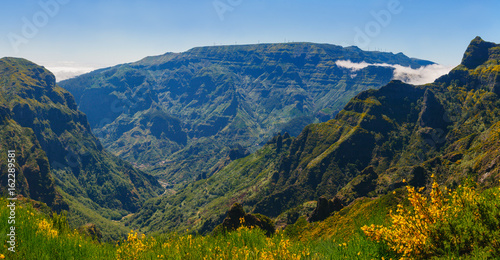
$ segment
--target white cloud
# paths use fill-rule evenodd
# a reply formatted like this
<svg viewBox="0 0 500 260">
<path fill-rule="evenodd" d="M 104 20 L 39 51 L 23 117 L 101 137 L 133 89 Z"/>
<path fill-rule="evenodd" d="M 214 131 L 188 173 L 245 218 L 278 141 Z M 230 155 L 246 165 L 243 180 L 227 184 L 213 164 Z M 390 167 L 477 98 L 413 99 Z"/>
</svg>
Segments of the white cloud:
<svg viewBox="0 0 500 260">
<path fill-rule="evenodd" d="M 374 64 L 370 64 L 366 62 L 356 63 L 352 62 L 349 60 L 337 60 L 336 63 L 337 66 L 340 67 L 351 69 L 352 71 L 356 71 L 367 67 L 371 65 L 376 65 Z"/>
<path fill-rule="evenodd" d="M 391 67 L 394 68 L 394 72 L 393 79 L 400 80 L 407 83 L 418 85 L 422 84 L 431 83 L 435 81 L 439 77 L 448 73 L 453 67 L 449 66 L 445 66 L 438 64 L 434 64 L 421 67 L 417 69 L 413 69 L 409 67 L 384 63 L 369 63 L 365 62 L 357 63 L 352 62 L 349 60 L 339 60 L 335 62 L 337 66 L 349 69 L 353 72 L 363 69 L 369 66 Z"/>
<path fill-rule="evenodd" d="M 431 65 L 424 66 L 417 69 L 413 69 L 409 67 L 405 67 L 400 65 L 395 66 L 394 78 L 401 80 L 408 83 L 418 85 L 422 84 L 431 83 L 441 76 L 449 73 L 453 66 L 445 66 L 438 64 L 433 64 Z"/>
<path fill-rule="evenodd" d="M 55 75 L 57 82 L 78 76 L 95 70 L 101 68 L 108 67 L 110 66 L 106 64 L 88 63 L 79 63 L 71 61 L 54 61 L 50 62 L 38 61 L 36 63 L 44 67 Z"/>
<path fill-rule="evenodd" d="M 59 82 L 63 80 L 75 77 L 92 71 L 96 69 L 97 68 L 89 67 L 74 67 L 59 66 L 55 67 L 45 67 L 54 74 L 56 78 L 56 81 Z"/>
</svg>

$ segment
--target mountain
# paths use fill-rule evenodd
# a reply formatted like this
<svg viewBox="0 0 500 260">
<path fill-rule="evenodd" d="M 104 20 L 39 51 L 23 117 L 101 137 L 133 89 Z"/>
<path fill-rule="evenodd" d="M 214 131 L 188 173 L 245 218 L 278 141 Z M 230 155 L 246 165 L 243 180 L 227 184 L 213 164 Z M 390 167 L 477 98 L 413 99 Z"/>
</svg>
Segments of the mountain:
<svg viewBox="0 0 500 260">
<path fill-rule="evenodd" d="M 126 215 L 136 211 L 145 200 L 157 196 L 162 189 L 155 178 L 135 169 L 128 163 L 115 157 L 104 149 L 97 138 L 92 134 L 85 114 L 78 110 L 73 96 L 67 91 L 57 86 L 53 74 L 46 69 L 24 59 L 12 58 L 1 58 L 0 63 L 0 150 L 5 156 L 8 150 L 15 150 L 16 158 L 16 193 L 45 203 L 57 211 L 68 210 L 70 220 L 76 224 L 84 224 L 89 221 L 106 222 L 112 219 L 117 220 Z M 2 194 L 7 194 L 7 160 L 1 160 L 0 165 L 0 175 L 2 183 L 0 190 Z"/>
<path fill-rule="evenodd" d="M 469 177 L 484 187 L 498 185 L 500 174 L 499 136 L 500 132 L 500 45 L 484 41 L 477 36 L 469 45 L 460 65 L 431 84 L 416 86 L 397 81 L 393 81 L 377 90 L 367 90 L 355 96 L 333 119 L 327 122 L 307 125 L 296 138 L 287 135 L 277 135 L 262 148 L 253 154 L 232 162 L 209 178 L 188 185 L 178 192 L 149 200 L 140 211 L 127 220 L 128 224 L 146 231 L 179 230 L 186 227 L 203 233 L 208 232 L 222 221 L 225 212 L 235 201 L 244 206 L 246 212 L 259 213 L 275 218 L 288 212 L 300 212 L 303 203 L 323 197 L 336 198 L 346 205 L 361 197 L 376 197 L 408 184 L 419 187 L 429 185 L 432 173 L 440 183 L 453 188 Z M 294 213 L 289 215 L 288 224 L 292 223 L 299 217 Z"/>
<path fill-rule="evenodd" d="M 160 56 L 148 57 L 136 62 L 99 70 L 59 83 L 73 94 L 80 110 L 87 114 L 92 129 L 101 140 L 105 148 L 142 169 L 146 169 L 160 176 L 164 182 L 176 183 L 209 177 L 233 160 L 258 149 L 277 133 L 287 132 L 295 137 L 309 123 L 329 121 L 356 94 L 366 89 L 382 87 L 394 77 L 394 67 L 370 66 L 356 71 L 337 65 L 338 61 L 397 64 L 417 69 L 433 62 L 409 58 L 400 53 L 367 52 L 355 47 L 346 47 L 324 44 L 302 43 L 283 44 L 270 44 L 200 47 L 181 53 L 168 53 Z"/>
</svg>

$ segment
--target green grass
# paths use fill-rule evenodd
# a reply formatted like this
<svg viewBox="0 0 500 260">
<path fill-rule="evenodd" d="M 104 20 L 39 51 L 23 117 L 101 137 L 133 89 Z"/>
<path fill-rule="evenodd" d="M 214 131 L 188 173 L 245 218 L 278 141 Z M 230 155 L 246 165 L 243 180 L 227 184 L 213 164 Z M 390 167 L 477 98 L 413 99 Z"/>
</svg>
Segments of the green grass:
<svg viewBox="0 0 500 260">
<path fill-rule="evenodd" d="M 401 205 L 409 209 L 406 189 L 399 189 L 394 192 L 375 199 L 364 198 L 355 201 L 350 205 L 321 222 L 309 223 L 302 217 L 295 223 L 269 237 L 261 229 L 242 227 L 233 232 L 205 236 L 190 234 L 189 229 L 183 234 L 172 233 L 148 236 L 130 230 L 127 238 L 123 237 L 117 241 L 107 242 L 98 242 L 69 228 L 64 215 L 50 214 L 48 207 L 32 206 L 33 201 L 21 200 L 16 202 L 16 253 L 8 252 L 6 245 L 1 247 L 0 258 L 17 259 L 189 259 L 322 259 L 397 259 L 403 256 L 393 251 L 384 241 L 371 240 L 363 232 L 360 227 L 372 224 L 390 226 L 389 210 Z M 434 259 L 489 259 L 497 257 L 499 253 L 497 247 L 500 240 L 498 229 L 500 220 L 498 205 L 500 200 L 498 187 L 484 191 L 479 191 L 470 197 L 473 191 L 467 190 L 464 196 L 469 199 L 459 200 L 463 212 L 436 226 L 433 238 L 429 240 L 429 249 L 425 255 Z M 5 198 L 0 198 L 0 232 L 8 234 L 10 226 L 7 222 L 10 211 Z M 463 250 L 466 245 L 472 245 L 468 250 Z"/>
<path fill-rule="evenodd" d="M 308 223 L 303 217 L 293 225 L 288 226 L 285 231 L 289 236 L 301 241 L 316 240 L 323 240 L 346 241 L 360 234 L 360 228 L 365 225 L 370 224 L 388 224 L 389 212 L 392 209 L 396 209 L 396 205 L 401 202 L 405 192 L 399 188 L 395 194 L 391 193 L 376 199 L 364 198 L 359 199 L 323 221 L 318 222 Z"/>
<path fill-rule="evenodd" d="M 117 242 L 106 242 L 100 243 L 69 228 L 63 216 L 47 214 L 46 209 L 42 211 L 33 208 L 30 202 L 25 200 L 16 202 L 18 206 L 16 210 L 16 253 L 9 252 L 6 247 L 2 247 L 0 253 L 8 259 L 284 259 L 337 259 L 341 257 L 347 257 L 351 259 L 368 259 L 379 255 L 376 243 L 368 240 L 359 233 L 351 239 L 344 242 L 331 239 L 302 241 L 291 238 L 285 232 L 281 231 L 271 237 L 267 237 L 261 229 L 255 229 L 241 228 L 234 232 L 215 235 L 203 236 L 187 234 L 179 235 L 175 233 L 152 236 L 139 235 L 134 232 L 130 232 L 128 238 L 124 238 Z M 0 197 L 1 206 L 0 211 L 0 232 L 7 234 L 10 227 L 6 221 L 9 213 L 9 208 L 5 207 L 7 200 Z"/>
<path fill-rule="evenodd" d="M 114 246 L 109 243 L 99 243 L 72 230 L 66 225 L 60 225 L 56 229 L 54 225 L 60 217 L 52 218 L 45 214 L 33 208 L 31 204 L 21 200 L 16 201 L 15 220 L 15 225 L 10 225 L 7 220 L 10 209 L 6 206 L 8 201 L 4 198 L 0 198 L 0 232 L 7 235 L 11 226 L 15 227 L 16 237 L 16 243 L 15 252 L 8 251 L 7 245 L 3 239 L 0 248 L 0 254 L 4 255 L 6 259 L 35 259 L 39 260 L 68 259 L 112 259 L 115 257 Z M 41 223 L 48 223 L 51 228 L 45 229 L 40 228 Z M 53 236 L 49 235 L 50 231 Z M 54 235 L 56 231 L 58 235 Z"/>
</svg>

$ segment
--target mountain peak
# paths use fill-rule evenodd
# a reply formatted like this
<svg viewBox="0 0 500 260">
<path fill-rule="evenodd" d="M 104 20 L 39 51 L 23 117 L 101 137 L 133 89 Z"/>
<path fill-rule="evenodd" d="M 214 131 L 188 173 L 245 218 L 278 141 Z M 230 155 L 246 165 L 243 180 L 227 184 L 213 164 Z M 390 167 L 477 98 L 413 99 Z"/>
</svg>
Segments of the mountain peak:
<svg viewBox="0 0 500 260">
<path fill-rule="evenodd" d="M 17 82 L 23 82 L 23 87 L 27 87 L 33 85 L 37 85 L 40 87 L 50 89 L 55 87 L 56 83 L 55 76 L 51 72 L 44 68 L 28 60 L 21 58 L 8 57 L 0 58 L 0 70 L 6 76 L 13 76 Z"/>
<path fill-rule="evenodd" d="M 494 47 L 499 47 L 495 43 L 489 42 L 484 41 L 481 37 L 477 36 L 472 40 L 467 48 L 462 60 L 461 64 L 469 69 L 473 69 L 480 65 L 481 65 L 490 59 L 495 58 L 492 56 L 498 56 L 498 50 L 490 50 Z"/>
</svg>

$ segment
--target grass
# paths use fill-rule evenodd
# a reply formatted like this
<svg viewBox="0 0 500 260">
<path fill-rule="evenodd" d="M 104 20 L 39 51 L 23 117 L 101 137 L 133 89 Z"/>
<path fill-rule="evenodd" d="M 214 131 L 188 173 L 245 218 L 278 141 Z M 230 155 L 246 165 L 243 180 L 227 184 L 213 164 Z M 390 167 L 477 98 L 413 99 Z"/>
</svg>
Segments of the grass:
<svg viewBox="0 0 500 260">
<path fill-rule="evenodd" d="M 115 254 L 113 245 L 108 243 L 101 243 L 94 241 L 90 238 L 79 234 L 76 230 L 72 230 L 66 225 L 54 225 L 61 218 L 57 216 L 52 218 L 36 209 L 34 209 L 30 203 L 22 200 L 16 201 L 15 218 L 15 224 L 10 225 L 7 221 L 10 210 L 7 206 L 7 200 L 4 198 L 0 198 L 0 220 L 1 218 L 0 231 L 3 234 L 8 234 L 10 227 L 15 226 L 16 239 L 15 252 L 8 251 L 9 245 L 4 242 L 0 247 L 0 259 L 3 255 L 6 259 L 36 259 L 40 260 L 65 259 L 113 259 Z"/>
<path fill-rule="evenodd" d="M 202 236 L 189 234 L 179 235 L 175 233 L 156 236 L 147 236 L 131 231 L 126 239 L 113 242 L 98 242 L 68 227 L 63 216 L 59 215 L 50 215 L 34 208 L 28 201 L 19 201 L 16 210 L 16 253 L 7 250 L 7 243 L 2 246 L 0 252 L 0 258 L 13 259 L 288 259 L 336 259 L 340 256 L 345 256 L 351 259 L 370 259 L 376 251 L 377 244 L 359 235 L 349 241 L 339 243 L 329 239 L 323 240 L 299 241 L 288 236 L 285 232 L 281 231 L 271 237 L 267 237 L 262 230 L 243 227 L 234 232 L 217 235 Z M 10 226 L 6 221 L 10 212 L 5 198 L 0 198 L 1 207 L 0 212 L 0 232 L 7 234 Z"/>
<path fill-rule="evenodd" d="M 430 195 L 412 188 L 400 189 L 376 199 L 360 199 L 321 222 L 307 223 L 304 218 L 300 218 L 297 223 L 268 237 L 258 228 L 241 227 L 233 232 L 205 236 L 190 234 L 188 229 L 184 234 L 173 233 L 148 236 L 130 230 L 127 237 L 114 242 L 100 242 L 69 228 L 64 215 L 48 214 L 46 210 L 35 209 L 30 201 L 24 200 L 17 201 L 16 216 L 16 253 L 9 252 L 5 243 L 1 248 L 0 259 L 184 259 L 281 259 L 285 260 L 302 259 L 398 259 L 402 257 L 406 259 L 488 259 L 500 256 L 498 248 L 500 239 L 500 191 L 497 187 L 483 191 L 477 190 L 472 186 L 461 186 L 454 191 L 438 192 L 438 185 L 434 183 Z M 400 239 L 399 230 L 414 230 L 411 219 L 416 217 L 428 224 L 418 225 L 426 228 L 422 233 L 428 238 L 417 247 L 423 250 L 401 251 L 400 248 L 416 248 L 412 239 Z M 7 222 L 10 211 L 9 207 L 1 206 L 0 211 L 0 232 L 8 235 L 10 226 Z M 427 211 L 443 219 L 437 222 L 427 220 Z M 407 221 L 393 221 L 403 214 Z M 8 201 L 4 198 L 0 198 L 1 205 L 6 205 Z M 387 214 L 392 208 L 397 208 L 396 213 Z"/>
</svg>

